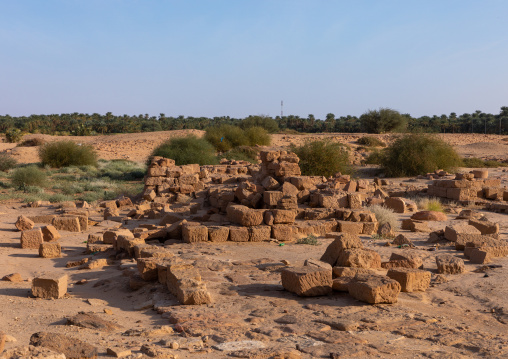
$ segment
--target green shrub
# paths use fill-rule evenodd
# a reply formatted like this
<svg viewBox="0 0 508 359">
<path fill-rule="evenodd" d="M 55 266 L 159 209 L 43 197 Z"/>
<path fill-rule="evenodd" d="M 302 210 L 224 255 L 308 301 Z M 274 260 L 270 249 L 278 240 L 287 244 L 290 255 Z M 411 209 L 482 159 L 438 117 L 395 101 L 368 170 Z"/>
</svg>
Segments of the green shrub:
<svg viewBox="0 0 508 359">
<path fill-rule="evenodd" d="M 360 116 L 360 121 L 363 131 L 370 133 L 402 132 L 406 129 L 408 121 L 406 117 L 402 115 L 397 111 L 389 108 L 381 108 L 378 110 L 370 110 Z"/>
<path fill-rule="evenodd" d="M 389 223 L 392 229 L 395 231 L 399 230 L 400 226 L 397 215 L 392 209 L 382 206 L 374 205 L 367 208 L 375 215 L 378 222 L 380 226 L 386 223 Z"/>
<path fill-rule="evenodd" d="M 236 147 L 241 146 L 249 145 L 249 142 L 245 133 L 240 127 L 232 125 L 223 125 L 211 127 L 207 129 L 204 137 L 208 142 L 212 144 L 217 151 L 222 152 L 226 152 Z"/>
<path fill-rule="evenodd" d="M 383 151 L 381 163 L 387 176 L 392 177 L 403 177 L 421 175 L 440 169 L 447 171 L 451 171 L 462 164 L 461 159 L 455 150 L 448 144 L 442 140 L 426 134 L 409 134 L 401 137 Z"/>
<path fill-rule="evenodd" d="M 442 203 L 440 199 L 435 197 L 418 197 L 414 199 L 414 200 L 417 205 L 418 209 L 422 210 L 433 211 L 443 212 L 444 211 Z"/>
<path fill-rule="evenodd" d="M 46 174 L 41 170 L 35 166 L 29 166 L 27 167 L 20 167 L 13 171 L 12 175 L 11 180 L 14 185 L 20 189 L 23 189 L 28 186 L 33 186 L 44 187 L 46 180 Z"/>
<path fill-rule="evenodd" d="M 255 148 L 247 146 L 239 146 L 227 152 L 220 156 L 220 158 L 225 158 L 229 160 L 246 161 L 252 163 L 257 163 L 257 156 L 258 152 Z"/>
<path fill-rule="evenodd" d="M 23 136 L 24 135 L 22 131 L 16 128 L 10 128 L 12 129 L 8 129 L 5 133 L 6 139 L 7 142 L 12 143 L 20 142 Z"/>
<path fill-rule="evenodd" d="M 88 165 L 97 166 L 97 154 L 93 148 L 93 147 L 86 145 L 80 145 L 72 141 L 58 141 L 56 142 L 48 143 L 43 146 L 39 147 L 39 156 L 43 164 L 44 165 L 48 165 L 54 168 L 59 168 L 71 166 L 84 166 Z"/>
<path fill-rule="evenodd" d="M 316 245 L 320 245 L 321 244 L 313 234 L 311 234 L 306 237 L 298 239 L 296 242 L 296 244 Z"/>
<path fill-rule="evenodd" d="M 0 152 L 0 171 L 4 172 L 12 169 L 16 167 L 17 163 L 17 161 L 11 156 L 4 152 Z"/>
<path fill-rule="evenodd" d="M 470 158 L 463 158 L 462 161 L 462 167 L 473 168 L 482 168 L 489 167 L 487 168 L 507 167 L 508 165 L 508 164 L 492 160 L 485 160 L 485 161 L 479 158 L 475 158 L 474 157 Z"/>
<path fill-rule="evenodd" d="M 371 136 L 366 136 L 359 138 L 357 141 L 358 144 L 363 145 L 370 147 L 386 147 L 386 143 L 375 137 Z"/>
<path fill-rule="evenodd" d="M 121 160 L 112 160 L 106 163 L 100 170 L 100 174 L 104 177 L 108 177 L 115 180 L 119 180 L 130 181 L 143 178 L 147 169 L 141 167 L 136 163 L 132 161 L 119 159 Z"/>
<path fill-rule="evenodd" d="M 62 193 L 68 195 L 72 195 L 82 193 L 84 192 L 84 187 L 78 184 L 68 184 L 62 187 Z"/>
<path fill-rule="evenodd" d="M 270 117 L 266 116 L 250 116 L 242 120 L 240 124 L 241 128 L 245 130 L 252 127 L 259 127 L 263 128 L 270 133 L 276 133 L 279 129 L 278 124 L 275 120 Z"/>
<path fill-rule="evenodd" d="M 245 135 L 247 138 L 248 143 L 250 146 L 254 146 L 258 145 L 263 146 L 269 146 L 271 143 L 271 138 L 268 132 L 264 128 L 260 127 L 250 127 L 245 130 Z"/>
<path fill-rule="evenodd" d="M 176 165 L 194 164 L 197 163 L 201 165 L 210 165 L 218 163 L 214 148 L 207 140 L 191 135 L 191 136 L 175 138 L 169 140 L 163 143 L 152 152 L 151 157 L 156 156 L 161 156 L 175 160 Z"/>
<path fill-rule="evenodd" d="M 57 203 L 70 201 L 74 201 L 74 197 L 72 196 L 59 193 L 55 194 L 53 194 L 49 196 L 48 200 L 52 203 Z"/>
<path fill-rule="evenodd" d="M 300 159 L 299 165 L 302 172 L 302 175 L 331 176 L 339 172 L 342 174 L 350 174 L 352 171 L 352 167 L 350 164 L 348 151 L 342 144 L 328 140 L 318 140 L 314 141 L 309 141 L 298 147 L 291 146 L 291 150 L 297 154 Z"/>
<path fill-rule="evenodd" d="M 36 186 L 25 186 L 24 191 L 25 193 L 34 194 L 40 194 L 44 193 L 44 189 L 40 187 Z"/>
</svg>

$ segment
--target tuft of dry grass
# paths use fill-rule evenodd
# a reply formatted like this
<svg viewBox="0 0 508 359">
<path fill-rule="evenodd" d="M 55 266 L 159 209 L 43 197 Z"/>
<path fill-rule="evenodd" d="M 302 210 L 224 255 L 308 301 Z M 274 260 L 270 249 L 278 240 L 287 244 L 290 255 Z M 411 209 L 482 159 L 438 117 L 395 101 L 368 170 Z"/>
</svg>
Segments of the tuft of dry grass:
<svg viewBox="0 0 508 359">
<path fill-rule="evenodd" d="M 398 219 L 397 214 L 391 209 L 383 206 L 377 205 L 369 206 L 369 210 L 375 215 L 378 222 L 380 226 L 386 223 L 389 223 L 392 229 L 396 231 L 400 229 L 400 223 Z"/>
</svg>

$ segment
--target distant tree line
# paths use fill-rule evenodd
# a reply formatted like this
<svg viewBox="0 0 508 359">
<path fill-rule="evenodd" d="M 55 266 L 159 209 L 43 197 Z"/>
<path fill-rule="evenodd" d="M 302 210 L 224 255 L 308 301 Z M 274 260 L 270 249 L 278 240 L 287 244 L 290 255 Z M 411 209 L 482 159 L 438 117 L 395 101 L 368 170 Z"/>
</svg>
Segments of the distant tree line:
<svg viewBox="0 0 508 359">
<path fill-rule="evenodd" d="M 191 129 L 203 130 L 212 126 L 227 125 L 237 125 L 245 129 L 251 127 L 259 126 L 264 128 L 271 133 L 289 130 L 308 133 L 332 132 L 355 133 L 362 132 L 375 133 L 396 132 L 467 133 L 508 134 L 508 107 L 501 107 L 499 114 L 491 114 L 480 111 L 458 115 L 453 112 L 449 115 L 413 117 L 408 114 L 403 114 L 388 108 L 367 111 L 359 117 L 349 115 L 337 117 L 332 113 L 327 113 L 325 120 L 317 119 L 311 113 L 306 117 L 292 115 L 272 118 L 267 116 L 249 116 L 245 118 L 232 118 L 228 116 L 210 118 L 206 117 L 169 117 L 162 113 L 157 116 L 151 116 L 147 114 L 135 116 L 125 115 L 118 116 L 108 112 L 104 115 L 96 113 L 90 114 L 77 113 L 65 114 L 37 115 L 14 117 L 7 115 L 0 116 L 0 132 L 4 133 L 8 131 L 19 130 L 25 133 L 38 133 L 56 135 L 74 135 L 81 136 L 103 134 L 145 132 Z"/>
</svg>

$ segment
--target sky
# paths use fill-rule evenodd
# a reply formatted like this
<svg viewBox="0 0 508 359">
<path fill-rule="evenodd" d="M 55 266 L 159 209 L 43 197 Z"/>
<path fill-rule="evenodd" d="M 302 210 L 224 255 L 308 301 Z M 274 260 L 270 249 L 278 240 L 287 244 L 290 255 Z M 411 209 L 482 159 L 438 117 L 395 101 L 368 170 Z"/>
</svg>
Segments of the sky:
<svg viewBox="0 0 508 359">
<path fill-rule="evenodd" d="M 33 114 L 86 113 L 141 114 L 175 116 L 228 116 L 240 118 L 250 115 L 280 116 L 282 100 L 284 115 L 314 116 L 323 120 L 328 113 L 358 116 L 370 109 L 388 107 L 413 116 L 472 113 L 477 110 L 498 114 L 501 106 L 508 106 L 508 0 L 498 0 L 220 0 L 0 0 L 0 115 L 25 116 Z"/>
</svg>

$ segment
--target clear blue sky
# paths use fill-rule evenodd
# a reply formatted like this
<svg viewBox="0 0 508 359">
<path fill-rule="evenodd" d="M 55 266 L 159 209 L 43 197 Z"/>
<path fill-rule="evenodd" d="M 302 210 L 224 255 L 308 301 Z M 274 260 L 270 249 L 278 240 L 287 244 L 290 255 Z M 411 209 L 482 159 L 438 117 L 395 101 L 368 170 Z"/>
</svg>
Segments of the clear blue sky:
<svg viewBox="0 0 508 359">
<path fill-rule="evenodd" d="M 21 115 L 80 112 L 87 113 L 142 114 L 176 116 L 228 116 L 237 117 L 261 114 L 273 116 L 280 114 L 280 101 L 284 99 L 284 113 L 305 116 L 313 114 L 322 120 L 329 111 L 337 115 L 359 115 L 369 109 L 389 107 L 414 116 L 482 111 L 498 114 L 501 106 L 508 106 L 508 0 L 316 0 L 312 1 L 284 0 L 179 0 L 0 0 L 0 114 Z"/>
</svg>

